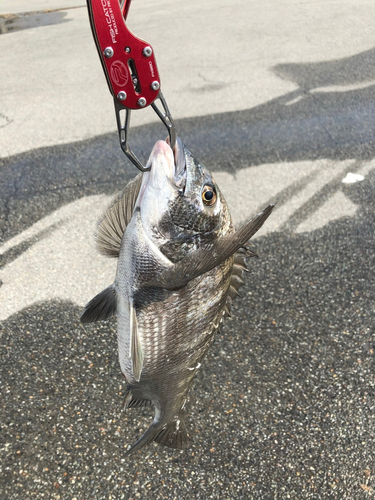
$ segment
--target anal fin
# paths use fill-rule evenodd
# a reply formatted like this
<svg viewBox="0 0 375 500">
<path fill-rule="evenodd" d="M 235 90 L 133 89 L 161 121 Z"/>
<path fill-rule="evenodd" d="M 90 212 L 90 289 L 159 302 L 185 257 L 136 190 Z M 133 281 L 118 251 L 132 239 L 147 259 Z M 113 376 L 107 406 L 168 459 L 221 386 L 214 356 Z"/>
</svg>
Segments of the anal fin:
<svg viewBox="0 0 375 500">
<path fill-rule="evenodd" d="M 129 402 L 127 405 L 127 408 L 133 408 L 148 407 L 153 406 L 153 402 L 147 399 L 140 399 L 142 398 L 137 399 L 133 397 Z"/>
<path fill-rule="evenodd" d="M 125 410 L 129 408 L 133 408 L 148 407 L 153 406 L 153 405 L 152 401 L 147 399 L 141 398 L 134 398 L 132 395 L 130 390 L 128 389 L 125 396 L 123 401 L 122 408 Z"/>
</svg>

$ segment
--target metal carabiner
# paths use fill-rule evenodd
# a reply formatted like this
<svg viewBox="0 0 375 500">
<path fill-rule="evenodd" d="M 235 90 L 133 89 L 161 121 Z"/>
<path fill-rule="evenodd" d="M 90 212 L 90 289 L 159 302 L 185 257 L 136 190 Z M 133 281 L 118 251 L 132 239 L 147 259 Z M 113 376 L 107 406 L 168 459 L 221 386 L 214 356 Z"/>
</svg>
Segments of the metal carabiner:
<svg viewBox="0 0 375 500">
<path fill-rule="evenodd" d="M 102 65 L 110 91 L 114 99 L 116 118 L 121 148 L 127 156 L 139 170 L 144 171 L 148 170 L 139 160 L 130 148 L 128 140 L 131 114 L 131 110 L 141 109 L 150 105 L 167 128 L 172 149 L 174 148 L 176 141 L 176 131 L 174 123 L 166 102 L 160 88 L 160 79 L 153 50 L 149 44 L 133 35 L 129 30 L 125 22 L 128 13 L 131 0 L 87 0 L 91 28 Z M 120 111 L 126 111 L 125 122 L 121 123 Z M 160 100 L 163 110 L 156 105 L 156 99 Z"/>
</svg>

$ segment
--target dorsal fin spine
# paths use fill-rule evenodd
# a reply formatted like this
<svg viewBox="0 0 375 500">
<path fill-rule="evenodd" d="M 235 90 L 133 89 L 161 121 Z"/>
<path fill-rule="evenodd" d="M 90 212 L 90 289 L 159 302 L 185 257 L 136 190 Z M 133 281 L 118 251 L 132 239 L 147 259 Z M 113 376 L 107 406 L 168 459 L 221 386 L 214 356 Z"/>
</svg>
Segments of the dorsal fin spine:
<svg viewBox="0 0 375 500">
<path fill-rule="evenodd" d="M 118 258 L 123 235 L 132 215 L 142 182 L 142 174 L 138 174 L 136 178 L 127 184 L 124 190 L 115 197 L 109 205 L 98 222 L 95 236 L 97 248 L 100 253 L 105 256 L 114 258 Z"/>
</svg>

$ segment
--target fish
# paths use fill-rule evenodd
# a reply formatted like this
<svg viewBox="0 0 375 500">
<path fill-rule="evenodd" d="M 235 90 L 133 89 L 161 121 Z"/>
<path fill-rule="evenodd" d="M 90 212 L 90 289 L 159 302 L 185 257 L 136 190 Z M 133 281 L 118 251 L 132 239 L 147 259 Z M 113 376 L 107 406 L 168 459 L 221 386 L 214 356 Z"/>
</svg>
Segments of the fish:
<svg viewBox="0 0 375 500">
<path fill-rule="evenodd" d="M 80 321 L 87 323 L 117 316 L 117 332 L 119 363 L 127 384 L 124 408 L 153 406 L 155 412 L 153 421 L 147 430 L 126 453 L 131 454 L 153 441 L 170 448 L 185 449 L 189 442 L 185 419 L 185 404 L 192 381 L 225 318 L 231 314 L 232 302 L 243 282 L 242 275 L 247 270 L 246 258 L 255 255 L 247 242 L 261 227 L 273 210 L 274 205 L 270 205 L 239 229 L 235 230 L 228 206 L 211 173 L 187 148 L 178 137 L 175 149 L 171 149 L 168 139 L 156 141 L 147 164 L 149 171 L 139 174 L 111 203 L 98 222 L 96 234 L 97 248 L 101 254 L 118 259 L 115 282 L 93 298 L 84 308 Z"/>
</svg>

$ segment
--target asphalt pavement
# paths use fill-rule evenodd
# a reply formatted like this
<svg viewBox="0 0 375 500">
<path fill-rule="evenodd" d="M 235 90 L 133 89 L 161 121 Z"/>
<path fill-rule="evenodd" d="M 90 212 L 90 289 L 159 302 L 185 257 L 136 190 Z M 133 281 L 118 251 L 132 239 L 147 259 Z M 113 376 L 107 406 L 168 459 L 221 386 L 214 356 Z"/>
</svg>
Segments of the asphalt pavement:
<svg viewBox="0 0 375 500">
<path fill-rule="evenodd" d="M 116 262 L 97 255 L 92 237 L 97 219 L 115 192 L 137 173 L 119 148 L 113 108 L 92 39 L 85 6 L 80 0 L 37 0 L 30 14 L 30 2 L 5 0 L 0 10 L 0 98 L 0 398 L 0 497 L 5 499 L 42 498 L 65 499 L 250 499 L 371 499 L 375 494 L 375 323 L 374 312 L 375 66 L 374 1 L 295 2 L 291 0 L 258 2 L 192 1 L 133 2 L 130 21 L 133 31 L 155 47 L 164 92 L 184 142 L 212 171 L 227 200 L 237 226 L 272 201 L 279 205 L 253 242 L 261 258 L 251 260 L 251 270 L 229 320 L 213 344 L 196 377 L 186 408 L 191 445 L 186 451 L 169 450 L 154 443 L 130 458 L 123 455 L 150 424 L 153 412 L 149 409 L 120 410 L 125 387 L 118 363 L 115 320 L 84 326 L 78 320 L 84 304 L 113 281 Z M 164 136 L 164 130 L 149 110 L 135 114 L 131 137 L 133 147 L 144 161 L 156 140 Z"/>
</svg>

